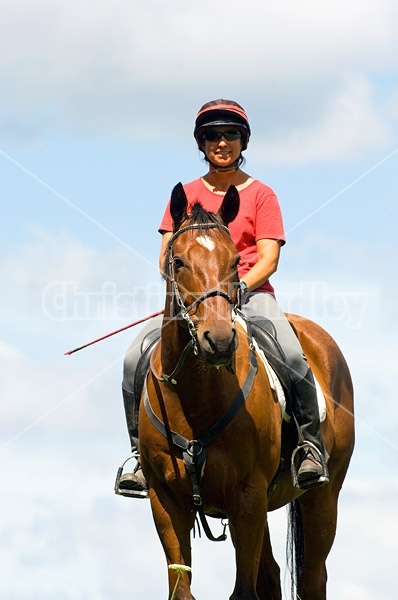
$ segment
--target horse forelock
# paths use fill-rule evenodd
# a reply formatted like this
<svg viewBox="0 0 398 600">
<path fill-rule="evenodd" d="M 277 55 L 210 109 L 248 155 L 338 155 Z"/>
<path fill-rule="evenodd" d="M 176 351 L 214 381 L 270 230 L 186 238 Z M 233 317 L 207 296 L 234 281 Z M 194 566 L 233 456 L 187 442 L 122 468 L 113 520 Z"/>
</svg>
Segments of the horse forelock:
<svg viewBox="0 0 398 600">
<path fill-rule="evenodd" d="M 206 211 L 203 207 L 199 201 L 198 201 L 193 204 L 191 212 L 188 216 L 188 220 L 183 225 L 190 225 L 194 224 L 199 226 L 208 224 L 209 222 L 217 225 L 221 225 L 221 221 L 219 217 L 214 213 Z"/>
</svg>

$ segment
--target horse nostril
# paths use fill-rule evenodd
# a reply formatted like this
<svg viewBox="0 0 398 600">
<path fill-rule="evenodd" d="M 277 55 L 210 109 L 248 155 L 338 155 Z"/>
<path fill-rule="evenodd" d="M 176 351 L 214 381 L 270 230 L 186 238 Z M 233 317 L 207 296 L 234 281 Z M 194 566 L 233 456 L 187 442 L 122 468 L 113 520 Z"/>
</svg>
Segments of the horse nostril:
<svg viewBox="0 0 398 600">
<path fill-rule="evenodd" d="M 214 350 L 214 344 L 211 338 L 211 335 L 209 330 L 206 330 L 203 335 L 205 339 L 208 343 L 211 349 Z"/>
</svg>

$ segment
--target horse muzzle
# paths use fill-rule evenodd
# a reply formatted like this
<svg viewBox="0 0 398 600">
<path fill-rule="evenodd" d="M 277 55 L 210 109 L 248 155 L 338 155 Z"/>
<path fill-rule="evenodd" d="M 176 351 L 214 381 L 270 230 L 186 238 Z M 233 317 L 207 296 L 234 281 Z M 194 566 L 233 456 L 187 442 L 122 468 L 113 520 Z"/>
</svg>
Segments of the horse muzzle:
<svg viewBox="0 0 398 600">
<path fill-rule="evenodd" d="M 234 353 L 237 347 L 238 338 L 235 327 L 231 327 L 230 331 L 226 334 L 222 335 L 216 335 L 208 330 L 204 332 L 202 336 L 198 336 L 199 347 L 202 355 L 208 364 L 218 367 L 224 366 L 230 364 Z"/>
</svg>

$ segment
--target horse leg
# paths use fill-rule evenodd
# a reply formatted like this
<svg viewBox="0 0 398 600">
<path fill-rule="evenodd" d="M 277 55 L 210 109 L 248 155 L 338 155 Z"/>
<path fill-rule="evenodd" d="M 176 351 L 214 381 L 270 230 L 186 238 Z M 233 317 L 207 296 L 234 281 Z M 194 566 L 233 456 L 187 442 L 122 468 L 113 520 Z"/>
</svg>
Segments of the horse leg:
<svg viewBox="0 0 398 600">
<path fill-rule="evenodd" d="M 184 506 L 177 504 L 167 491 L 167 488 L 159 488 L 155 491 L 152 487 L 150 494 L 152 512 L 157 531 L 163 547 L 168 565 L 176 565 L 184 567 L 191 567 L 191 560 L 190 532 L 194 522 L 194 514 L 188 505 Z M 175 600 L 195 600 L 190 590 L 191 576 L 190 570 L 178 569 L 168 569 L 169 597 Z"/>
<path fill-rule="evenodd" d="M 280 570 L 279 566 L 275 560 L 273 555 L 270 537 L 268 519 L 265 526 L 264 536 L 257 581 L 257 593 L 260 599 L 261 600 L 282 600 L 280 577 Z"/>
<path fill-rule="evenodd" d="M 297 589 L 297 597 L 303 600 L 326 600 L 326 587 L 327 579 L 326 560 L 334 541 L 337 522 L 337 505 L 338 493 L 330 484 L 322 488 L 312 489 L 298 499 L 300 509 L 304 542 L 302 570 L 298 580 Z"/>
<path fill-rule="evenodd" d="M 236 578 L 234 591 L 229 600 L 261 600 L 256 590 L 257 577 L 264 535 L 264 524 L 266 520 L 267 502 L 266 495 L 257 491 L 263 487 L 259 485 L 245 491 L 238 500 L 238 505 L 243 508 L 237 512 L 236 516 L 230 515 L 231 536 L 235 547 L 236 569 Z"/>
</svg>

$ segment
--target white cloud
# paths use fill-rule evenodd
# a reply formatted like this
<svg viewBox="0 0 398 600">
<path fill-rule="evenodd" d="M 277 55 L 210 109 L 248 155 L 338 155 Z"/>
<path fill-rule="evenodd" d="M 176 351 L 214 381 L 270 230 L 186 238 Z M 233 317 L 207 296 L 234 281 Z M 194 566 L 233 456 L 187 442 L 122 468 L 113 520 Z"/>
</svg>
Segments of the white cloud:
<svg viewBox="0 0 398 600">
<path fill-rule="evenodd" d="M 398 90 L 394 90 L 391 94 L 386 101 L 385 107 L 386 113 L 392 120 L 397 121 L 398 121 Z"/>
<path fill-rule="evenodd" d="M 24 357 L 24 356 L 20 349 L 16 347 L 11 344 L 4 342 L 0 340 L 0 354 L 1 360 L 21 361 Z"/>
<path fill-rule="evenodd" d="M 0 275 L 7 284 L 2 297 L 4 309 L 0 318 L 6 323 L 15 322 L 16 331 L 31 331 L 40 326 L 41 334 L 68 322 L 70 328 L 75 330 L 93 323 L 107 322 L 121 324 L 157 310 L 158 295 L 163 288 L 158 271 L 157 261 L 151 258 L 151 252 L 146 250 L 144 254 L 131 247 L 115 247 L 109 251 L 99 250 L 74 239 L 65 231 L 51 233 L 42 228 L 31 231 L 31 239 L 18 246 L 14 246 L 9 253 L 0 260 Z M 132 285 L 131 281 L 139 281 L 140 285 Z M 144 308 L 149 313 L 141 313 Z"/>
<path fill-rule="evenodd" d="M 227 16 L 223 5 L 207 0 L 199 4 L 176 1 L 173 5 L 151 2 L 140 5 L 120 0 L 113 3 L 85 1 L 54 5 L 50 0 L 41 0 L 33 5 L 25 0 L 21 3 L 3 3 L 1 8 L 0 43 L 4 45 L 0 81 L 3 92 L 3 112 L 8 111 L 9 118 L 2 127 L 3 135 L 31 138 L 58 127 L 80 134 L 102 135 L 106 133 L 138 139 L 154 136 L 189 139 L 186 132 L 191 131 L 194 114 L 202 102 L 218 96 L 233 96 L 247 106 L 253 122 L 257 141 L 271 138 L 272 158 L 264 151 L 266 161 L 289 162 L 354 159 L 375 146 L 389 141 L 390 116 L 371 94 L 371 78 L 376 73 L 385 74 L 396 68 L 397 44 L 396 34 L 397 8 L 393 0 L 354 2 L 320 3 L 314 0 L 299 4 L 290 0 L 266 4 L 259 0 L 247 1 L 244 8 L 238 0 L 229 2 Z"/>
<path fill-rule="evenodd" d="M 2 593 L 11 600 L 32 600 L 39 597 L 49 600 L 60 594 L 64 600 L 81 600 L 82 593 L 90 600 L 106 600 L 115 596 L 123 600 L 136 596 L 165 597 L 167 587 L 165 561 L 147 501 L 132 500 L 114 496 L 112 488 L 118 459 L 123 457 L 123 444 L 118 441 L 118 427 L 107 426 L 108 441 L 96 440 L 88 428 L 84 437 L 69 436 L 69 442 L 65 446 L 66 435 L 54 440 L 50 435 L 32 435 L 0 453 L 0 460 L 6 492 L 0 497 L 0 511 L 8 517 L 1 524 L 2 546 L 0 553 L 3 568 Z M 394 532 L 390 525 L 396 521 L 396 509 L 393 500 L 398 482 L 389 475 L 375 480 L 366 472 L 361 480 L 351 470 L 343 487 L 340 499 L 337 536 L 328 560 L 328 596 L 346 600 L 382 596 L 384 600 L 394 600 Z M 213 544 L 203 536 L 193 540 L 193 591 L 198 599 L 208 597 L 227 598 L 232 591 L 234 580 L 234 558 L 230 536 L 226 543 Z M 270 515 L 271 536 L 275 555 L 281 567 L 284 598 L 289 598 L 288 587 L 284 582 L 285 558 L 286 510 L 282 509 Z M 212 520 L 212 527 L 217 534 L 220 527 L 219 521 Z"/>
<path fill-rule="evenodd" d="M 323 113 L 312 124 L 293 127 L 285 136 L 277 136 L 262 143 L 254 143 L 252 149 L 256 162 L 264 162 L 275 165 L 286 164 L 304 165 L 318 162 L 345 163 L 364 158 L 370 150 L 374 151 L 378 148 L 387 146 L 392 139 L 392 133 L 386 122 L 385 118 L 377 111 L 372 99 L 372 92 L 370 84 L 365 80 L 361 78 L 348 81 L 342 90 L 335 90 L 329 101 L 325 103 Z"/>
<path fill-rule="evenodd" d="M 78 354 L 66 357 L 64 353 L 122 327 L 159 309 L 163 288 L 156 267 L 150 269 L 147 262 L 124 248 L 101 251 L 77 241 L 65 232 L 52 233 L 43 229 L 33 232 L 31 240 L 13 247 L 13 252 L 0 259 L 0 279 L 7 282 L 2 297 L 0 356 L 0 375 L 3 404 L 2 414 L 3 432 L 3 444 L 7 445 L 32 429 L 46 431 L 49 425 L 59 432 L 72 429 L 75 433 L 84 430 L 88 421 L 95 429 L 102 422 L 104 405 L 108 398 L 116 398 L 117 406 L 122 405 L 119 398 L 123 356 L 135 332 L 131 329 Z M 127 285 L 133 280 L 141 282 L 139 286 Z M 98 408 L 91 417 L 93 409 L 91 402 Z"/>
</svg>

